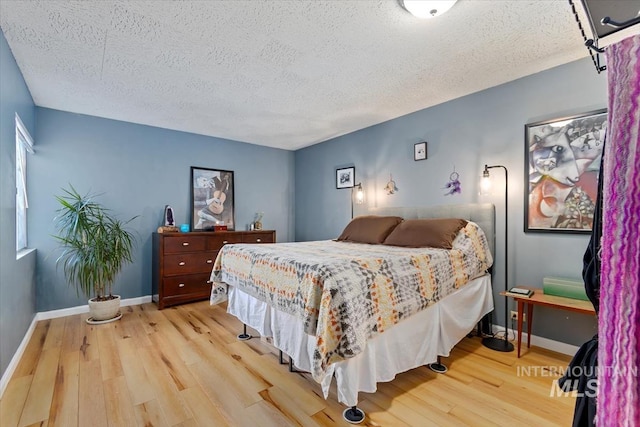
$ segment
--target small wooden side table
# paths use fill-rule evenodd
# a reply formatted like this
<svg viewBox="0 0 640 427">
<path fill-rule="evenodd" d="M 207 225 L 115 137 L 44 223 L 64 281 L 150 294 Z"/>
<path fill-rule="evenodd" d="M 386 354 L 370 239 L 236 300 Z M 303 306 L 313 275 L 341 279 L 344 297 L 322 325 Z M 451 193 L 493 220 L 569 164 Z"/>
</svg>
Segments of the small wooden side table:
<svg viewBox="0 0 640 427">
<path fill-rule="evenodd" d="M 500 295 L 511 297 L 515 299 L 517 303 L 518 320 L 517 321 L 517 346 L 518 350 L 517 357 L 520 358 L 521 348 L 521 339 L 523 323 L 523 318 L 524 306 L 527 305 L 527 327 L 528 339 L 527 348 L 530 348 L 531 335 L 533 315 L 533 307 L 537 305 L 588 314 L 596 314 L 591 302 L 563 297 L 544 294 L 542 289 L 523 286 L 516 286 L 520 288 L 530 289 L 534 291 L 533 295 L 529 297 L 517 296 L 502 291 Z"/>
</svg>

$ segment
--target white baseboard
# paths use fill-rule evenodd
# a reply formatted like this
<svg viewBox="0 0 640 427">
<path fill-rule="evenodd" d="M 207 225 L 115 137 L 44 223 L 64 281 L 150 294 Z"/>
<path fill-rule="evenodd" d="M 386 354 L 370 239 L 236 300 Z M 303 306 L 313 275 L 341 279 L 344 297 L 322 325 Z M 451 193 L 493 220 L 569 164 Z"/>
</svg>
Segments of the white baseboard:
<svg viewBox="0 0 640 427">
<path fill-rule="evenodd" d="M 84 306 L 79 306 L 62 309 L 43 312 L 39 312 L 35 315 L 37 320 L 44 320 L 68 316 L 77 314 L 88 313 L 89 309 L 88 305 L 82 305 Z M 133 298 L 122 299 L 120 303 L 121 306 L 127 306 L 144 304 L 152 301 L 151 295 Z"/>
<path fill-rule="evenodd" d="M 39 321 L 68 316 L 77 314 L 88 313 L 89 309 L 88 305 L 36 313 L 23 339 L 2 376 L 0 379 L 0 397 L 1 399 L 7 386 L 12 376 L 16 369 L 18 364 L 35 329 L 36 323 Z M 139 305 L 153 301 L 151 295 L 133 298 L 122 299 L 120 305 L 124 306 Z"/>
<path fill-rule="evenodd" d="M 33 319 L 31 323 L 20 344 L 5 371 L 0 379 L 0 399 L 1 399 L 8 384 L 12 376 L 16 369 L 18 364 L 35 329 L 37 322 L 37 313 Z"/>
<path fill-rule="evenodd" d="M 578 346 L 572 345 L 542 337 L 537 336 L 532 334 L 531 339 L 531 344 L 545 349 L 572 356 L 575 355 L 579 348 Z M 493 325 L 493 330 L 494 334 L 499 332 L 504 333 L 505 328 L 498 325 Z M 526 346 L 528 334 L 524 332 L 522 334 L 522 342 L 521 346 Z M 517 337 L 517 330 L 509 329 L 509 336 Z"/>
</svg>

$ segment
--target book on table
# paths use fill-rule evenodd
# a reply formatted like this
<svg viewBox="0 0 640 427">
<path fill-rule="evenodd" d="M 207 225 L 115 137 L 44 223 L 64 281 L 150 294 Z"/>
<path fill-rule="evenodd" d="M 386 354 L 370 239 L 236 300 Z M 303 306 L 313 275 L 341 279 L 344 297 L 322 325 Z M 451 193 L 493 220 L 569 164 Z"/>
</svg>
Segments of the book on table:
<svg viewBox="0 0 640 427">
<path fill-rule="evenodd" d="M 506 295 L 515 297 L 528 298 L 532 296 L 534 292 L 533 290 L 522 288 L 517 287 L 513 287 L 506 292 Z"/>
</svg>

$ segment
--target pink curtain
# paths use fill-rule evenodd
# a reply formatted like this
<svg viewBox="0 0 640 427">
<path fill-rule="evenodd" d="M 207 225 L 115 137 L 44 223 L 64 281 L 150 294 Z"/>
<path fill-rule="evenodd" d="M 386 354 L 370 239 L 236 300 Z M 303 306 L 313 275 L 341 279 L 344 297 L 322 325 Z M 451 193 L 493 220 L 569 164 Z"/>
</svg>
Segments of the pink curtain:
<svg viewBox="0 0 640 427">
<path fill-rule="evenodd" d="M 608 134 L 603 167 L 603 223 L 599 329 L 597 419 L 597 426 L 640 426 L 640 314 L 640 70 L 640 35 L 635 35 L 607 48 L 607 64 L 609 108 Z"/>
</svg>

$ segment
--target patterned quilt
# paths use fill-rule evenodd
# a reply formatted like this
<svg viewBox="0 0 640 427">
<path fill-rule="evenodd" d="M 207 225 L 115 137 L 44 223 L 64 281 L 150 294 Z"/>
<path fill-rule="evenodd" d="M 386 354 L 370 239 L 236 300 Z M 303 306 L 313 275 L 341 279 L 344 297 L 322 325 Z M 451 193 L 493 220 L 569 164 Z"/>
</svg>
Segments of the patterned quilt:
<svg viewBox="0 0 640 427">
<path fill-rule="evenodd" d="M 428 248 L 410 248 L 331 241 L 267 244 L 230 244 L 223 247 L 214 264 L 211 279 L 214 283 L 211 301 L 215 303 L 226 298 L 226 284 L 234 286 L 246 293 L 300 319 L 306 333 L 317 338 L 312 375 L 316 381 L 321 382 L 330 364 L 353 357 L 364 350 L 368 339 L 383 332 L 402 320 L 424 309 L 463 286 L 472 279 L 483 275 L 493 262 L 484 233 L 476 224 L 470 222 L 460 232 L 454 241 L 452 250 Z"/>
</svg>

